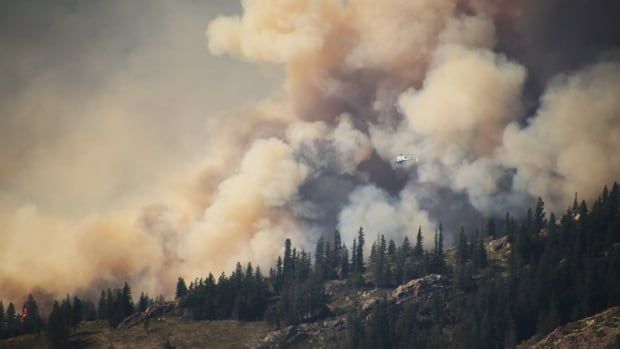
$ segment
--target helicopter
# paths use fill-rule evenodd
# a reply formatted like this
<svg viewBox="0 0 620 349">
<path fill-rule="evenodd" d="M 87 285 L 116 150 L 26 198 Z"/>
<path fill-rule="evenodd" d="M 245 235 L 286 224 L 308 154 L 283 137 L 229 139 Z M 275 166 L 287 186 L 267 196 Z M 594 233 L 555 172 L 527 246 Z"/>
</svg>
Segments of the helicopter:
<svg viewBox="0 0 620 349">
<path fill-rule="evenodd" d="M 419 162 L 419 156 L 416 155 L 414 158 L 413 155 L 398 154 L 394 159 L 394 162 L 399 165 L 401 165 L 408 161 L 412 161 Z"/>
</svg>

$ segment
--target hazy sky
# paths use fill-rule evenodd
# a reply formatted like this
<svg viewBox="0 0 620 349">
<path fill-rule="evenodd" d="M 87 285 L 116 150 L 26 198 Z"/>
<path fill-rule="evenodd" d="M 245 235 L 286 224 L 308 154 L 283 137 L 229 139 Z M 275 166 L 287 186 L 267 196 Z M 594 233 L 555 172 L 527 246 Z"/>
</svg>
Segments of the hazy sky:
<svg viewBox="0 0 620 349">
<path fill-rule="evenodd" d="M 69 292 L 96 293 L 102 287 L 117 287 L 127 279 L 138 290 L 170 294 L 179 275 L 190 279 L 232 269 L 236 262 L 252 262 L 268 270 L 289 237 L 297 247 L 311 250 L 319 236 L 329 236 L 338 228 L 349 247 L 360 226 L 365 227 L 369 242 L 379 233 L 398 242 L 422 228 L 427 246 L 440 222 L 444 225 L 447 244 L 462 224 L 471 233 L 485 217 L 520 216 L 541 195 L 548 211 L 562 213 L 575 194 L 589 201 L 620 176 L 620 43 L 617 1 L 547 0 L 342 0 L 94 1 L 2 1 L 0 14 L 0 299 L 18 299 L 37 287 L 57 296 Z M 397 153 L 419 154 L 420 163 L 393 164 Z"/>
<path fill-rule="evenodd" d="M 0 5 L 0 141 L 0 207 L 5 209 L 29 204 L 52 214 L 81 216 L 98 210 L 114 208 L 136 198 L 153 195 L 172 174 L 201 154 L 209 136 L 206 120 L 225 110 L 250 104 L 272 93 L 281 78 L 275 67 L 257 67 L 229 57 L 216 57 L 209 54 L 205 34 L 207 23 L 217 15 L 238 13 L 242 10 L 238 1 L 148 1 L 3 1 Z"/>
</svg>

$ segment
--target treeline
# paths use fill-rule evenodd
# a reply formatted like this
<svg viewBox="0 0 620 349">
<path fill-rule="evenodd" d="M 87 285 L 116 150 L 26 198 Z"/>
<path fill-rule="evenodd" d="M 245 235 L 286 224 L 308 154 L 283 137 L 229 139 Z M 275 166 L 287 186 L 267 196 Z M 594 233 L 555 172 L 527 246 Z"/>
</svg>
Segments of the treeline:
<svg viewBox="0 0 620 349">
<path fill-rule="evenodd" d="M 267 277 L 263 276 L 259 267 L 254 268 L 250 262 L 244 269 L 239 262 L 229 278 L 223 272 L 216 281 L 211 273 L 204 279 L 196 279 L 187 286 L 183 278 L 177 279 L 176 297 L 186 315 L 195 320 L 235 319 L 248 321 L 265 319 L 276 326 L 293 324 L 313 319 L 325 313 L 326 298 L 323 288 L 323 282 L 328 274 L 332 275 L 333 269 L 323 266 L 321 256 L 319 262 L 312 264 L 310 254 L 292 247 L 290 239 L 285 240 L 284 255 L 279 257 L 275 268 L 271 268 Z M 320 248 L 317 256 L 324 255 Z"/>
<path fill-rule="evenodd" d="M 528 210 L 525 219 L 517 224 L 507 216 L 504 233 L 511 244 L 506 276 L 489 275 L 470 280 L 471 289 L 460 288 L 454 303 L 459 313 L 455 336 L 459 342 L 468 344 L 463 347 L 496 348 L 513 345 L 538 334 L 546 334 L 558 326 L 592 315 L 611 306 L 620 305 L 620 187 L 615 182 L 610 191 L 605 187 L 590 209 L 585 201 L 578 202 L 577 198 L 558 221 L 553 214 L 547 216 L 543 201 L 539 198 L 534 210 Z"/>
<path fill-rule="evenodd" d="M 19 313 L 12 302 L 8 304 L 6 311 L 2 301 L 0 301 L 0 339 L 2 339 L 17 336 L 22 334 L 35 333 L 41 331 L 43 328 L 43 322 L 38 310 L 38 306 L 33 296 L 29 294 Z"/>
<path fill-rule="evenodd" d="M 536 334 L 544 335 L 558 326 L 593 314 L 620 303 L 620 188 L 616 182 L 610 191 L 606 186 L 591 208 L 583 201 L 575 201 L 559 219 L 546 212 L 542 199 L 518 221 L 507 213 L 502 223 L 490 219 L 484 232 L 468 235 L 462 227 L 453 255 L 454 267 L 448 265 L 443 245 L 443 228 L 439 225 L 431 250 L 424 250 L 422 230 L 418 230 L 415 246 L 406 238 L 399 245 L 379 234 L 372 244 L 368 258 L 364 256 L 366 240 L 364 230 L 360 228 L 349 250 L 337 230 L 332 239 L 319 238 L 313 254 L 293 247 L 289 238 L 285 241 L 283 253 L 265 277 L 259 267 L 237 265 L 229 277 L 223 273 L 216 279 L 212 274 L 186 284 L 182 278 L 177 279 L 176 298 L 186 316 L 192 320 L 212 319 L 265 320 L 278 327 L 319 319 L 328 314 L 324 283 L 329 280 L 344 280 L 352 288 L 371 286 L 389 288 L 432 273 L 447 275 L 453 282 L 447 300 L 433 296 L 431 316 L 421 316 L 415 306 L 407 306 L 400 312 L 391 311 L 387 302 L 379 302 L 369 322 L 365 324 L 357 313 L 349 315 L 349 344 L 355 348 L 398 348 L 421 347 L 488 348 L 510 347 Z M 71 328 L 83 320 L 102 319 L 114 328 L 127 316 L 144 310 L 155 301 L 142 293 L 137 304 L 133 303 L 130 286 L 126 282 L 123 288 L 103 290 L 98 303 L 67 297 L 53 306 L 45 329 L 54 347 L 65 346 Z M 4 338 L 44 329 L 34 297 L 29 296 L 19 314 L 12 303 L 5 309 L 0 301 L 0 336 Z M 491 262 L 485 247 L 485 237 L 505 239 L 508 253 L 505 262 Z"/>
<path fill-rule="evenodd" d="M 102 320 L 107 322 L 110 327 L 115 328 L 125 318 L 135 312 L 142 312 L 151 304 L 156 302 L 148 297 L 148 295 L 141 294 L 137 306 L 134 304 L 129 285 L 126 281 L 122 288 L 108 289 L 101 292 L 100 298 L 97 304 L 90 300 L 83 300 L 76 296 L 72 298 L 68 295 L 60 302 L 54 301 L 51 312 L 48 318 L 46 332 L 50 345 L 55 348 L 64 348 L 68 346 L 71 329 L 75 330 L 81 321 L 87 321 Z M 162 297 L 157 301 L 164 301 Z"/>
<path fill-rule="evenodd" d="M 267 276 L 262 275 L 258 266 L 254 271 L 250 262 L 244 270 L 239 262 L 229 278 L 222 273 L 216 282 L 212 274 L 203 279 L 195 279 L 188 287 L 182 278 L 178 278 L 176 296 L 186 314 L 193 320 L 209 319 L 266 320 L 274 326 L 290 325 L 313 320 L 326 315 L 328 311 L 326 306 L 327 300 L 324 290 L 324 282 L 333 279 L 345 279 L 353 286 L 361 286 L 364 282 L 364 233 L 361 228 L 353 242 L 352 259 L 346 246 L 341 241 L 340 233 L 336 231 L 331 242 L 321 237 L 317 242 L 313 259 L 310 253 L 293 247 L 290 239 L 285 240 L 283 255 L 279 256 L 275 266 L 271 267 Z"/>
<path fill-rule="evenodd" d="M 432 273 L 441 274 L 448 272 L 449 268 L 445 261 L 443 242 L 443 229 L 441 223 L 438 230 L 435 234 L 433 250 L 428 251 L 423 248 L 423 239 L 421 226 L 418 230 L 415 245 L 413 247 L 406 236 L 401 245 L 397 247 L 396 243 L 391 239 L 387 242 L 382 234 L 378 236 L 372 246 L 368 262 L 368 267 L 371 272 L 371 279 L 374 285 L 381 288 L 392 287 L 405 283 L 413 279 L 419 278 Z"/>
<path fill-rule="evenodd" d="M 446 301 L 433 294 L 431 302 L 432 308 L 430 316 L 419 316 L 419 309 L 409 303 L 401 312 L 392 311 L 386 299 L 375 304 L 372 315 L 367 323 L 362 322 L 365 314 L 356 309 L 348 315 L 348 335 L 347 346 L 354 349 L 367 348 L 448 348 L 450 343 L 446 336 L 442 336 L 441 329 L 448 319 L 442 309 L 441 302 Z M 384 235 L 379 235 L 371 247 L 371 251 L 368 261 L 369 278 L 376 287 L 394 287 L 412 280 L 432 274 L 452 275 L 454 270 L 447 264 L 443 244 L 443 228 L 441 224 L 435 234 L 432 249 L 428 250 L 424 249 L 422 230 L 418 229 L 415 246 L 411 246 L 409 240 L 406 236 L 401 245 L 397 246 L 393 240 L 386 241 Z M 477 246 L 481 246 L 481 240 L 467 245 L 468 255 L 480 255 Z"/>
<path fill-rule="evenodd" d="M 387 301 L 378 303 L 369 322 L 364 325 L 359 314 L 350 314 L 348 343 L 350 348 L 409 348 L 413 347 L 492 348 L 510 347 L 537 334 L 544 335 L 561 325 L 592 315 L 611 306 L 620 305 L 620 188 L 615 182 L 611 190 L 606 187 L 589 209 L 585 201 L 575 201 L 559 220 L 545 212 L 543 200 L 539 199 L 534 210 L 528 210 L 524 219 L 518 221 L 506 214 L 503 227 L 498 229 L 495 221 L 490 220 L 487 226 L 487 235 L 496 238 L 504 238 L 510 247 L 505 265 L 491 265 L 486 254 L 483 236 L 476 234 L 469 239 L 462 228 L 455 251 L 455 267 L 443 269 L 453 279 L 453 286 L 445 308 L 433 295 L 431 316 L 421 316 L 414 306 L 410 305 L 400 312 L 390 311 Z M 377 284 L 384 283 L 395 269 L 390 267 L 384 272 L 371 274 Z M 401 251 L 407 244 L 407 240 L 397 250 L 388 243 L 387 250 Z M 381 237 L 375 244 L 381 252 L 384 244 Z M 377 260 L 374 268 L 380 271 L 382 262 Z M 379 259 L 386 256 L 379 252 Z M 442 245 L 436 244 L 435 251 Z"/>
<path fill-rule="evenodd" d="M 216 281 L 211 272 L 206 279 L 198 279 L 190 283 L 189 289 L 182 278 L 177 279 L 176 296 L 182 308 L 192 320 L 205 320 L 228 319 L 232 318 L 246 321 L 262 319 L 267 304 L 268 286 L 258 266 L 255 270 L 250 262 L 244 270 L 239 262 L 229 278 L 223 272 Z"/>
<path fill-rule="evenodd" d="M 205 278 L 195 279 L 188 287 L 183 277 L 177 280 L 176 297 L 188 318 L 195 320 L 210 319 L 265 320 L 276 327 L 315 320 L 328 314 L 327 299 L 324 290 L 324 283 L 329 280 L 345 280 L 350 287 L 355 288 L 369 286 L 364 275 L 368 271 L 370 275 L 370 283 L 378 287 L 391 287 L 431 273 L 445 273 L 449 269 L 445 261 L 443 246 L 443 231 L 441 227 L 435 235 L 434 249 L 426 252 L 423 247 L 422 231 L 419 229 L 415 247 L 411 245 L 407 238 L 398 248 L 393 240 L 387 242 L 381 234 L 371 247 L 371 252 L 367 264 L 364 257 L 365 233 L 361 227 L 352 243 L 351 253 L 342 241 L 340 233 L 336 230 L 332 241 L 321 237 L 317 241 L 313 256 L 304 250 L 298 250 L 292 246 L 290 238 L 285 240 L 283 255 L 279 256 L 275 266 L 270 268 L 268 276 L 263 277 L 258 266 L 255 271 L 249 262 L 245 270 L 239 262 L 229 278 L 223 272 L 216 281 L 211 273 Z"/>
<path fill-rule="evenodd" d="M 412 304 L 408 304 L 399 312 L 393 311 L 386 299 L 376 303 L 373 307 L 372 315 L 366 324 L 362 321 L 364 315 L 358 311 L 353 312 L 348 315 L 348 332 L 346 347 L 351 349 L 420 348 L 441 348 L 460 347 L 451 341 L 449 335 L 442 332 L 442 326 L 449 320 L 444 312 L 444 307 L 440 304 L 441 300 L 437 296 L 433 294 L 431 316 L 421 316 L 418 308 Z"/>
</svg>

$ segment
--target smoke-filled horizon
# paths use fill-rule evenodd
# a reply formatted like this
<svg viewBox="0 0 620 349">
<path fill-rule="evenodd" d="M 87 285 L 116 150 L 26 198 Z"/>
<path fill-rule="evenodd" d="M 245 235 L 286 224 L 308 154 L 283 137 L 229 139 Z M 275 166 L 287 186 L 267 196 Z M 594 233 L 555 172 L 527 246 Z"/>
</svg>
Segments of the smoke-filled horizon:
<svg viewBox="0 0 620 349">
<path fill-rule="evenodd" d="M 611 1 L 588 4 L 577 1 L 391 0 L 379 2 L 367 0 L 252 0 L 231 6 L 229 1 L 211 4 L 143 2 L 138 5 L 63 3 L 45 11 L 25 5 L 9 5 L 4 13 L 27 17 L 25 32 L 16 21 L 5 24 L 0 45 L 10 58 L 0 68 L 8 78 L 1 84 L 0 177 L 0 298 L 19 300 L 35 288 L 56 296 L 71 292 L 89 292 L 129 280 L 137 291 L 170 294 L 177 276 L 191 278 L 231 271 L 238 260 L 269 268 L 289 237 L 297 247 L 311 249 L 318 238 L 339 230 L 348 246 L 361 226 L 371 241 L 379 233 L 400 242 L 421 227 L 428 244 L 441 221 L 449 241 L 460 225 L 477 228 L 484 218 L 523 213 L 541 195 L 548 210 L 561 215 L 577 192 L 580 199 L 592 199 L 604 185 L 620 179 L 620 96 L 619 28 L 612 14 L 617 5 Z M 399 153 L 419 155 L 419 161 L 397 166 L 392 159 Z"/>
</svg>

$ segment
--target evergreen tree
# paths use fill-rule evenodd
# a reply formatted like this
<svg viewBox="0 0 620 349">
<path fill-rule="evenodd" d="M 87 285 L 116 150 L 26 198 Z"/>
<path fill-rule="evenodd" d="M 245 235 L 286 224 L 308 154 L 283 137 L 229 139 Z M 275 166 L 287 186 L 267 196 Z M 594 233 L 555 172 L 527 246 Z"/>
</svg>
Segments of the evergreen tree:
<svg viewBox="0 0 620 349">
<path fill-rule="evenodd" d="M 96 306 L 94 302 L 90 300 L 88 300 L 85 304 L 85 308 L 83 312 L 83 319 L 86 321 L 93 321 L 97 319 L 97 310 Z"/>
<path fill-rule="evenodd" d="M 497 230 L 495 221 L 492 217 L 488 219 L 487 224 L 487 234 L 490 238 L 494 239 L 497 235 Z"/>
<path fill-rule="evenodd" d="M 2 339 L 6 337 L 6 323 L 4 306 L 2 301 L 0 299 L 0 339 Z"/>
<path fill-rule="evenodd" d="M 108 316 L 108 308 L 106 295 L 105 291 L 102 290 L 98 304 L 97 317 L 102 320 L 107 320 Z"/>
<path fill-rule="evenodd" d="M 483 240 L 482 238 L 479 239 L 478 250 L 478 264 L 479 268 L 484 269 L 487 267 L 488 263 L 488 259 L 486 251 Z"/>
<path fill-rule="evenodd" d="M 382 288 L 387 286 L 386 269 L 386 244 L 384 236 L 380 235 L 377 242 L 375 244 L 375 259 L 373 265 L 372 263 L 373 280 L 376 286 Z"/>
<path fill-rule="evenodd" d="M 423 238 L 422 233 L 421 226 L 419 226 L 416 239 L 416 244 L 413 252 L 415 257 L 416 256 L 420 260 L 423 256 L 424 252 L 423 245 Z"/>
<path fill-rule="evenodd" d="M 125 282 L 125 283 L 122 290 L 121 307 L 121 312 L 124 318 L 132 314 L 135 310 L 130 288 L 127 282 Z"/>
<path fill-rule="evenodd" d="M 546 214 L 544 210 L 544 203 L 543 201 L 539 196 L 538 199 L 534 214 L 534 228 L 536 233 L 537 233 L 545 226 L 547 222 L 545 216 Z"/>
<path fill-rule="evenodd" d="M 348 250 L 345 244 L 342 244 L 342 251 L 340 272 L 340 276 L 343 280 L 344 279 L 348 278 L 349 274 L 349 261 Z"/>
<path fill-rule="evenodd" d="M 353 274 L 357 273 L 357 269 L 356 271 L 357 265 L 357 242 L 356 238 L 354 238 L 351 253 L 352 253 L 351 264 Z"/>
<path fill-rule="evenodd" d="M 509 236 L 512 234 L 512 229 L 511 218 L 508 212 L 506 212 L 504 222 L 504 226 L 505 234 Z"/>
<path fill-rule="evenodd" d="M 390 324 L 387 306 L 387 301 L 383 300 L 383 301 L 378 302 L 374 310 L 373 315 L 370 320 L 368 325 L 367 336 L 365 340 L 365 346 L 369 348 L 382 348 L 387 349 L 392 348 Z"/>
<path fill-rule="evenodd" d="M 348 335 L 347 348 L 354 349 L 363 348 L 364 334 L 364 328 L 361 320 L 359 315 L 351 312 L 347 314 L 348 331 Z"/>
<path fill-rule="evenodd" d="M 459 234 L 459 242 L 457 248 L 457 259 L 456 257 L 457 264 L 461 265 L 463 264 L 468 260 L 469 256 L 469 251 L 467 237 L 465 234 L 463 226 L 462 225 Z"/>
<path fill-rule="evenodd" d="M 11 337 L 19 335 L 21 331 L 20 321 L 17 317 L 17 313 L 14 305 L 11 301 L 8 306 L 6 312 L 6 332 L 8 337 Z"/>
<path fill-rule="evenodd" d="M 65 348 L 69 347 L 69 327 L 67 323 L 63 313 L 58 303 L 59 302 L 54 302 L 53 307 L 48 319 L 48 324 L 46 332 L 50 347 L 53 348 Z"/>
<path fill-rule="evenodd" d="M 32 295 L 33 294 L 29 294 L 25 303 L 23 306 L 23 310 L 22 312 L 23 316 L 21 320 L 24 333 L 29 333 L 42 330 L 43 323 L 39 313 L 37 304 Z"/>
<path fill-rule="evenodd" d="M 283 261 L 283 275 L 284 283 L 288 283 L 292 278 L 294 274 L 293 271 L 293 257 L 291 251 L 291 240 L 286 238 L 285 243 L 285 249 Z"/>
<path fill-rule="evenodd" d="M 439 225 L 439 231 L 438 250 L 438 254 L 441 259 L 445 258 L 444 257 L 444 244 L 443 227 L 441 223 Z"/>
<path fill-rule="evenodd" d="M 83 317 L 83 305 L 81 300 L 76 296 L 75 296 L 73 300 L 72 314 L 71 319 L 72 321 L 70 325 L 75 328 L 76 328 L 78 324 L 82 321 Z"/>
<path fill-rule="evenodd" d="M 325 273 L 326 266 L 324 246 L 324 241 L 322 237 L 317 240 L 315 251 L 315 271 L 320 280 L 324 280 L 326 276 Z"/>
<path fill-rule="evenodd" d="M 184 280 L 182 277 L 179 277 L 177 283 L 175 297 L 177 299 L 186 297 L 188 293 L 188 289 Z"/>
<path fill-rule="evenodd" d="M 136 311 L 140 313 L 144 312 L 148 308 L 149 304 L 148 294 L 145 295 L 142 291 L 137 305 Z"/>
<path fill-rule="evenodd" d="M 341 236 L 338 230 L 337 229 L 334 233 L 334 246 L 332 252 L 332 256 L 330 260 L 331 269 L 335 271 L 336 270 L 341 267 L 342 251 L 343 246 L 341 238 Z M 334 275 L 335 277 L 335 272 Z"/>
<path fill-rule="evenodd" d="M 365 271 L 364 262 L 363 252 L 364 248 L 364 244 L 365 242 L 363 229 L 361 226 L 358 232 L 357 242 L 356 261 L 356 267 L 354 268 L 356 272 L 361 274 Z"/>
</svg>

